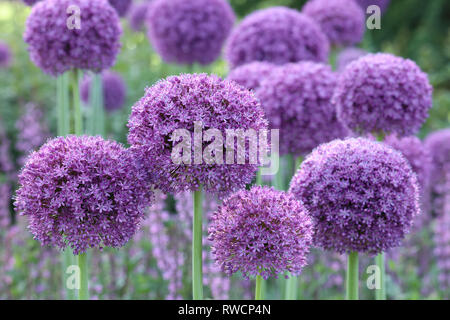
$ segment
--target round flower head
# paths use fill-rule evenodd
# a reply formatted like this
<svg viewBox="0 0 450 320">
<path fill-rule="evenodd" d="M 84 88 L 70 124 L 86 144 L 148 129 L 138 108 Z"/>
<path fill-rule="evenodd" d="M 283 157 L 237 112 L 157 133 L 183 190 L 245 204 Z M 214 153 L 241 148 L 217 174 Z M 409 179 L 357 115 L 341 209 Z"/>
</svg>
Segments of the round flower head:
<svg viewBox="0 0 450 320">
<path fill-rule="evenodd" d="M 74 68 L 91 70 L 95 72 L 110 68 L 114 63 L 120 48 L 120 36 L 122 32 L 118 15 L 106 0 L 45 0 L 33 6 L 31 13 L 27 19 L 24 40 L 29 46 L 30 59 L 46 73 L 56 76 Z M 76 17 L 77 9 L 70 10 L 71 6 L 79 8 L 79 21 Z"/>
<path fill-rule="evenodd" d="M 144 182 L 144 176 L 134 161 L 131 153 L 115 142 L 104 140 L 100 137 L 76 136 L 69 136 L 65 138 L 61 137 L 49 141 L 36 152 L 32 153 L 19 176 L 20 185 L 15 202 L 16 210 L 29 217 L 29 228 L 34 237 L 44 245 L 53 245 L 64 249 L 68 244 L 73 250 L 74 254 L 80 254 L 93 247 L 121 247 L 134 235 L 145 209 L 151 199 L 150 186 Z"/>
<path fill-rule="evenodd" d="M 356 60 L 368 54 L 368 52 L 362 49 L 349 47 L 343 50 L 338 54 L 337 59 L 337 70 L 338 72 L 342 72 L 348 64 L 355 60 Z"/>
<path fill-rule="evenodd" d="M 11 52 L 9 47 L 7 44 L 0 41 L 0 68 L 5 68 L 9 66 L 11 61 Z"/>
<path fill-rule="evenodd" d="M 367 9 L 367 8 L 372 5 L 377 5 L 380 9 L 381 12 L 384 12 L 388 6 L 390 2 L 390 0 L 356 0 L 356 1 L 362 8 L 365 13 Z"/>
<path fill-rule="evenodd" d="M 24 3 L 29 6 L 32 6 L 36 3 L 42 0 L 23 0 Z"/>
<path fill-rule="evenodd" d="M 257 134 L 260 129 L 267 129 L 267 121 L 258 100 L 251 92 L 232 81 L 222 81 L 219 77 L 202 74 L 187 74 L 178 76 L 172 76 L 159 82 L 147 90 L 143 98 L 133 106 L 128 125 L 129 129 L 128 141 L 148 171 L 154 173 L 154 181 L 161 190 L 168 192 L 177 192 L 185 190 L 197 190 L 201 184 L 206 191 L 223 195 L 241 188 L 251 181 L 257 169 L 256 165 L 250 163 L 248 147 L 244 161 L 236 160 L 238 148 L 233 145 L 227 147 L 227 151 L 234 152 L 234 159 L 228 159 L 224 150 L 228 129 L 233 129 L 246 131 L 252 128 Z M 183 159 L 177 159 L 182 146 L 187 144 L 187 150 L 182 153 Z M 210 132 L 214 138 L 214 146 L 211 141 Z M 194 136 L 194 128 L 200 133 Z M 215 133 L 206 131 L 211 128 Z"/>
<path fill-rule="evenodd" d="M 418 180 L 419 186 L 422 190 L 428 184 L 431 165 L 432 160 L 429 151 L 418 137 L 412 136 L 400 138 L 394 135 L 391 135 L 386 137 L 384 141 L 385 143 L 401 153 L 408 161 L 411 166 L 412 170 L 416 173 Z"/>
<path fill-rule="evenodd" d="M 322 30 L 327 36 L 331 44 L 339 46 L 346 46 L 358 43 L 362 40 L 365 28 L 365 14 L 359 5 L 352 0 L 309 0 L 302 9 L 302 12 L 312 18 L 321 26 Z"/>
<path fill-rule="evenodd" d="M 314 244 L 324 249 L 342 253 L 355 251 L 375 254 L 399 245 L 411 226 L 414 218 L 419 212 L 417 179 L 406 159 L 397 151 L 382 143 L 360 138 L 352 138 L 344 140 L 336 140 L 318 147 L 306 158 L 297 174 L 292 179 L 289 191 L 302 201 L 315 221 L 315 229 Z"/>
<path fill-rule="evenodd" d="M 111 112 L 120 109 L 124 105 L 126 94 L 126 87 L 125 83 L 120 74 L 110 71 L 104 71 L 102 75 L 103 101 L 105 110 Z M 81 98 L 84 103 L 88 105 L 89 103 L 90 92 L 92 81 L 91 77 L 85 77 L 82 82 L 80 88 L 80 92 Z"/>
<path fill-rule="evenodd" d="M 227 77 L 228 80 L 234 81 L 250 90 L 255 90 L 259 87 L 262 80 L 267 77 L 270 73 L 276 66 L 270 63 L 264 62 L 255 61 L 241 66 L 231 70 Z"/>
<path fill-rule="evenodd" d="M 274 129 L 280 129 L 280 154 L 286 154 L 303 155 L 309 152 L 319 144 L 347 136 L 349 132 L 337 120 L 335 108 L 331 103 L 331 99 L 336 82 L 336 77 L 329 66 L 324 64 L 304 61 L 298 63 L 281 66 L 273 70 L 269 77 L 265 78 L 256 92 L 257 96 L 260 100 L 268 118 L 270 127 Z"/>
<path fill-rule="evenodd" d="M 149 4 L 147 16 L 147 22 L 148 36 L 155 49 L 162 57 L 164 61 L 182 64 L 188 64 L 199 63 L 205 65 L 211 63 L 217 59 L 221 52 L 223 44 L 228 36 L 234 23 L 235 18 L 234 13 L 228 2 L 224 0 L 156 0 Z"/>
<path fill-rule="evenodd" d="M 312 240 L 312 234 L 313 228 L 311 219 L 300 201 L 295 200 L 292 195 L 267 187 L 255 186 L 250 191 L 242 190 L 227 198 L 215 213 L 209 231 L 209 238 L 212 243 L 212 251 L 217 263 L 223 271 L 230 276 L 234 273 L 240 271 L 245 278 L 259 275 L 266 279 L 288 271 L 298 276 L 306 263 L 307 256 Z"/>
<path fill-rule="evenodd" d="M 143 2 L 139 3 L 134 3 L 131 7 L 128 15 L 130 28 L 134 31 L 139 32 L 137 31 L 141 31 L 144 28 L 145 24 L 146 15 L 147 15 L 148 2 Z"/>
<path fill-rule="evenodd" d="M 126 15 L 132 3 L 132 0 L 108 0 L 108 1 L 112 7 L 116 10 L 119 16 L 122 17 Z"/>
<path fill-rule="evenodd" d="M 309 17 L 295 10 L 283 7 L 274 7 L 257 11 L 247 16 L 231 34 L 227 44 L 226 53 L 226 59 L 232 68 L 254 61 L 265 61 L 277 64 L 282 64 L 304 60 L 318 61 L 322 62 L 327 60 L 329 49 L 329 44 L 325 35 L 321 30 L 319 25 Z"/>
<path fill-rule="evenodd" d="M 365 133 L 377 132 L 394 133 L 401 135 L 411 135 L 418 131 L 428 116 L 428 111 L 432 105 L 432 88 L 425 73 L 412 61 L 389 54 L 381 53 L 377 54 L 370 54 L 350 63 L 340 75 L 334 95 L 333 100 L 337 107 L 338 117 L 351 129 Z"/>
</svg>

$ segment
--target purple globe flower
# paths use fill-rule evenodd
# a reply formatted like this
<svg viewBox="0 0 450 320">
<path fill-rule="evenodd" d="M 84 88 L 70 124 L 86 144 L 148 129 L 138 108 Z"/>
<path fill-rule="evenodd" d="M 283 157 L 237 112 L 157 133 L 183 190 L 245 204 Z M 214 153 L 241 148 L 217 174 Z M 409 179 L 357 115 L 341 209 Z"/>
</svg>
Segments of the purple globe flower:
<svg viewBox="0 0 450 320">
<path fill-rule="evenodd" d="M 141 31 L 145 26 L 145 21 L 147 13 L 147 9 L 149 4 L 148 2 L 142 2 L 138 3 L 133 3 L 129 11 L 128 16 L 130 28 L 134 31 L 137 32 Z"/>
<path fill-rule="evenodd" d="M 109 112 L 115 111 L 123 107 L 125 101 L 126 95 L 126 85 L 123 79 L 120 74 L 112 71 L 103 71 L 102 76 L 103 100 L 105 110 Z M 90 95 L 90 91 L 92 83 L 92 77 L 85 77 L 82 82 L 80 88 L 80 95 L 83 102 L 87 105 L 89 104 Z"/>
<path fill-rule="evenodd" d="M 122 247 L 134 234 L 143 215 L 145 207 L 149 205 L 152 195 L 149 185 L 143 180 L 144 176 L 129 151 L 116 142 L 106 141 L 100 137 L 76 136 L 69 136 L 65 138 L 61 137 L 51 140 L 31 155 L 19 176 L 20 187 L 17 193 L 15 204 L 16 210 L 29 217 L 29 228 L 34 237 L 44 245 L 51 245 L 63 248 L 70 246 L 75 254 L 83 253 L 89 248 L 108 246 L 109 247 Z"/>
<path fill-rule="evenodd" d="M 29 46 L 30 59 L 46 73 L 56 76 L 74 68 L 91 70 L 95 72 L 110 68 L 114 63 L 120 48 L 120 36 L 122 32 L 118 15 L 106 0 L 47 0 L 38 3 L 34 6 L 27 20 L 24 39 Z M 79 15 L 80 29 L 77 29 L 76 20 L 76 11 L 67 10 L 72 6 L 79 7 L 80 17 Z"/>
<path fill-rule="evenodd" d="M 178 192 L 186 190 L 197 190 L 201 184 L 206 191 L 223 195 L 244 187 L 254 176 L 257 166 L 248 162 L 248 151 L 246 155 L 245 164 L 239 164 L 236 159 L 237 149 L 233 146 L 227 150 L 234 151 L 235 161 L 226 161 L 226 151 L 222 157 L 218 152 L 214 161 L 208 163 L 205 159 L 206 150 L 201 156 L 202 151 L 211 146 L 204 137 L 200 152 L 201 161 L 195 160 L 199 153 L 191 151 L 192 155 L 186 154 L 190 164 L 183 162 L 176 164 L 172 156 L 173 146 L 186 138 L 174 138 L 173 134 L 176 129 L 184 129 L 193 136 L 195 121 L 203 131 L 210 129 L 217 129 L 222 135 L 223 143 L 209 155 L 223 150 L 225 143 L 228 129 L 255 130 L 267 129 L 267 121 L 258 100 L 251 92 L 232 81 L 222 81 L 218 76 L 202 74 L 187 74 L 178 76 L 172 76 L 159 82 L 147 90 L 143 98 L 133 106 L 128 125 L 129 129 L 128 141 L 148 172 L 153 172 L 153 180 L 159 188 L 166 192 Z M 190 141 L 189 150 L 194 150 L 194 137 Z M 221 138 L 214 134 L 215 139 Z M 222 159 L 222 164 L 218 163 Z"/>
<path fill-rule="evenodd" d="M 11 62 L 11 52 L 9 46 L 5 43 L 0 41 L 0 69 L 9 67 L 9 66 Z"/>
<path fill-rule="evenodd" d="M 388 6 L 390 2 L 390 0 L 356 0 L 359 5 L 361 6 L 365 13 L 366 12 L 367 8 L 372 5 L 376 5 L 380 7 L 381 12 L 384 12 Z"/>
<path fill-rule="evenodd" d="M 120 17 L 124 17 L 127 13 L 132 3 L 132 0 L 108 0 L 109 4 L 115 9 Z"/>
<path fill-rule="evenodd" d="M 284 64 L 290 62 L 297 62 L 303 60 L 308 60 L 322 62 L 328 60 L 329 44 L 325 35 L 321 30 L 319 25 L 309 17 L 295 10 L 283 7 L 274 7 L 257 11 L 244 18 L 240 24 L 231 34 L 227 44 L 226 53 L 226 58 L 231 68 L 254 61 L 265 61 L 277 64 Z"/>
<path fill-rule="evenodd" d="M 291 182 L 289 191 L 302 201 L 311 214 L 315 222 L 314 244 L 324 249 L 342 253 L 355 251 L 375 254 L 399 245 L 411 226 L 414 218 L 420 211 L 418 199 L 419 195 L 417 179 L 406 159 L 397 151 L 381 143 L 361 138 L 352 138 L 344 140 L 336 140 L 318 147 L 305 160 Z"/>
<path fill-rule="evenodd" d="M 267 187 L 255 186 L 250 191 L 242 190 L 227 198 L 215 213 L 209 231 L 209 239 L 212 243 L 212 251 L 221 270 L 230 276 L 239 270 L 246 279 L 252 276 L 260 275 L 265 279 L 288 271 L 298 276 L 307 262 L 307 256 L 312 240 L 313 224 L 307 212 L 300 201 L 295 200 L 292 195 Z"/>
<path fill-rule="evenodd" d="M 305 5 L 301 11 L 316 21 L 321 26 L 322 30 L 327 36 L 332 45 L 343 46 L 353 45 L 362 41 L 365 29 L 365 14 L 359 5 L 352 0 L 310 0 Z"/>
<path fill-rule="evenodd" d="M 262 80 L 267 77 L 270 73 L 276 66 L 270 63 L 264 62 L 255 61 L 241 66 L 231 70 L 227 77 L 228 80 L 234 81 L 250 90 L 256 90 L 260 85 Z"/>
<path fill-rule="evenodd" d="M 305 155 L 318 145 L 339 138 L 346 137 L 349 133 L 337 119 L 335 108 L 331 103 L 331 99 L 336 83 L 336 76 L 328 65 L 306 61 L 293 64 L 287 64 L 274 69 L 268 77 L 264 79 L 256 92 L 257 96 L 260 100 L 269 120 L 270 128 L 280 129 L 280 154 Z"/>
<path fill-rule="evenodd" d="M 235 18 L 234 13 L 228 2 L 224 0 L 155 0 L 148 6 L 147 21 L 148 36 L 155 49 L 162 57 L 165 62 L 173 62 L 181 64 L 188 64 L 199 63 L 205 65 L 210 64 L 218 58 L 221 52 L 223 44 L 228 36 L 234 23 Z"/>
<path fill-rule="evenodd" d="M 353 61 L 358 59 L 368 54 L 368 52 L 362 49 L 349 47 L 343 50 L 338 54 L 337 59 L 337 70 L 338 72 L 342 72 L 348 64 L 349 64 Z"/>
<path fill-rule="evenodd" d="M 31 6 L 32 6 L 36 3 L 42 0 L 22 0 L 26 5 Z"/>
<path fill-rule="evenodd" d="M 432 88 L 428 80 L 428 76 L 412 61 L 389 54 L 380 53 L 378 54 L 370 54 L 350 63 L 340 75 L 334 95 L 333 101 L 337 107 L 338 118 L 352 130 L 367 133 L 375 132 L 394 133 L 401 135 L 411 135 L 417 132 L 428 116 L 428 111 L 432 105 Z"/>
</svg>

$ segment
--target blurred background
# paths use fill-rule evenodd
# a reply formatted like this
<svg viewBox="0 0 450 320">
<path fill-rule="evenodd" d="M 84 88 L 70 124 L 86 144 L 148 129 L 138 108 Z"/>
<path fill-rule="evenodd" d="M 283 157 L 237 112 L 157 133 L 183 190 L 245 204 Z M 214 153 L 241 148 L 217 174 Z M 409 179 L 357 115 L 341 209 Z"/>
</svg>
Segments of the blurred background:
<svg viewBox="0 0 450 320">
<path fill-rule="evenodd" d="M 0 1 L 0 40 L 8 44 L 12 51 L 13 62 L 9 68 L 0 70 L 0 170 L 0 203 L 0 294 L 0 299 L 27 299 L 64 298 L 60 283 L 62 278 L 59 253 L 52 249 L 43 249 L 25 229 L 23 221 L 13 214 L 11 197 L 16 189 L 15 178 L 28 151 L 39 147 L 48 137 L 56 135 L 55 105 L 56 97 L 56 79 L 46 75 L 30 61 L 25 43 L 22 39 L 24 24 L 31 9 L 18 1 Z M 142 233 L 123 250 L 111 252 L 92 253 L 93 264 L 91 293 L 94 298 L 105 299 L 110 298 L 157 299 L 189 297 L 190 292 L 183 267 L 188 265 L 189 237 L 176 228 L 180 218 L 177 208 L 190 207 L 188 194 L 169 199 L 161 196 L 161 210 L 167 213 L 161 219 L 144 225 Z M 388 52 L 414 60 L 428 74 L 434 89 L 432 110 L 429 118 L 418 136 L 422 138 L 432 131 L 450 126 L 450 0 L 392 0 L 382 17 L 380 30 L 366 30 L 365 38 L 360 47 L 371 52 Z M 144 88 L 167 75 L 193 71 L 186 67 L 165 64 L 152 49 L 144 31 L 136 32 L 131 30 L 127 18 L 123 18 L 122 50 L 113 69 L 125 79 L 127 90 L 126 101 L 122 109 L 108 114 L 107 129 L 110 138 L 126 143 L 126 124 L 131 107 L 144 93 Z M 390 281 L 388 297 L 415 299 L 449 298 L 448 289 L 440 287 L 436 263 L 428 254 L 426 271 L 420 269 L 418 262 L 428 251 L 415 247 L 412 240 L 407 249 L 392 254 L 388 265 Z M 326 257 L 312 254 L 310 265 L 302 277 L 301 299 L 327 299 L 342 298 L 345 269 L 345 258 L 331 255 Z M 206 272 L 205 279 L 213 288 L 206 294 L 210 298 L 251 298 L 251 284 L 238 278 L 229 279 L 212 271 Z M 301 9 L 304 0 L 229 0 L 239 19 L 257 9 L 278 5 Z M 206 72 L 226 76 L 229 68 L 222 59 L 209 66 L 194 66 L 194 72 Z M 430 227 L 419 236 L 428 249 L 433 247 L 433 236 Z M 283 283 L 277 280 L 270 280 L 267 298 L 280 298 L 275 288 Z M 165 250 L 169 241 L 170 252 L 178 252 L 162 263 Z M 362 286 L 362 297 L 371 298 L 373 294 Z M 106 269 L 102 267 L 102 261 L 108 261 Z M 367 259 L 360 268 L 371 262 Z M 167 238 L 161 238 L 161 229 Z"/>
</svg>

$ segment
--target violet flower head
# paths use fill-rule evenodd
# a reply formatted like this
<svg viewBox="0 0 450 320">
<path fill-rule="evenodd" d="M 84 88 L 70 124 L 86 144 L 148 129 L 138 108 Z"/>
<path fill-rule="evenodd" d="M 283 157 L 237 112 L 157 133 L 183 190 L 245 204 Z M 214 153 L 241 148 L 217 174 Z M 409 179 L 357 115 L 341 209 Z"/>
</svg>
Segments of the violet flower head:
<svg viewBox="0 0 450 320">
<path fill-rule="evenodd" d="M 289 191 L 302 201 L 315 221 L 314 244 L 326 250 L 335 251 L 342 254 L 354 251 L 375 254 L 397 246 L 410 229 L 414 218 L 419 212 L 419 189 L 416 176 L 405 158 L 397 151 L 382 143 L 360 138 L 351 138 L 343 140 L 336 140 L 329 143 L 320 145 L 305 160 L 291 182 Z"/>
<path fill-rule="evenodd" d="M 346 46 L 355 44 L 361 42 L 365 29 L 365 14 L 359 5 L 352 0 L 309 0 L 302 9 L 302 13 L 309 16 L 319 24 L 322 30 L 327 36 L 330 42 L 330 44 L 338 46 Z"/>
<path fill-rule="evenodd" d="M 327 38 L 317 23 L 309 17 L 295 10 L 284 7 L 274 7 L 266 9 L 259 10 L 244 18 L 231 34 L 228 40 L 226 50 L 226 58 L 231 68 L 254 61 L 264 61 L 276 64 L 282 64 L 304 60 L 309 60 L 319 62 L 323 62 L 327 60 L 329 51 L 329 43 Z"/>
<path fill-rule="evenodd" d="M 157 187 L 165 192 L 175 193 L 187 190 L 197 190 L 201 184 L 207 192 L 220 194 L 222 196 L 241 188 L 251 181 L 257 169 L 256 164 L 250 163 L 247 149 L 244 161 L 237 160 L 237 146 L 227 146 L 227 151 L 234 151 L 234 161 L 228 161 L 224 149 L 226 143 L 227 129 L 240 129 L 244 132 L 252 128 L 256 132 L 267 128 L 267 121 L 258 100 L 251 92 L 232 81 L 222 80 L 216 76 L 203 74 L 185 74 L 178 76 L 172 76 L 160 81 L 146 91 L 145 95 L 133 106 L 128 125 L 129 129 L 128 142 L 148 172 L 152 173 L 151 180 L 155 182 Z M 218 143 L 211 144 L 212 137 L 208 140 L 207 129 L 214 129 L 214 141 Z M 178 163 L 172 153 L 177 156 L 182 152 L 182 159 Z M 187 151 L 180 152 L 180 147 L 186 144 Z M 196 126 L 200 135 L 194 135 Z M 191 136 L 186 138 L 184 134 Z"/>
<path fill-rule="evenodd" d="M 38 2 L 42 1 L 40 0 L 22 0 L 26 5 L 31 6 L 32 6 Z"/>
<path fill-rule="evenodd" d="M 256 92 L 257 96 L 260 100 L 268 118 L 271 129 L 280 129 L 280 154 L 304 155 L 308 153 L 319 144 L 348 136 L 349 132 L 337 119 L 335 108 L 331 101 L 332 94 L 336 84 L 336 76 L 328 65 L 306 61 L 289 64 L 278 67 L 271 72 L 270 76 L 264 79 Z"/>
<path fill-rule="evenodd" d="M 368 7 L 372 5 L 377 5 L 380 9 L 381 12 L 384 12 L 387 8 L 390 2 L 390 0 L 356 0 L 356 1 L 361 7 L 366 14 L 366 12 Z"/>
<path fill-rule="evenodd" d="M 6 68 L 10 65 L 11 61 L 11 51 L 9 47 L 6 43 L 0 41 L 0 69 L 2 68 Z"/>
<path fill-rule="evenodd" d="M 368 52 L 364 50 L 359 48 L 350 47 L 343 50 L 338 54 L 336 63 L 338 72 L 342 72 L 348 64 L 349 64 L 353 61 L 358 59 L 368 54 Z"/>
<path fill-rule="evenodd" d="M 127 89 L 125 83 L 123 79 L 119 73 L 108 70 L 102 73 L 102 81 L 103 101 L 104 107 L 106 111 L 111 112 L 115 111 L 123 107 L 125 102 Z M 89 105 L 90 93 L 92 82 L 92 78 L 88 76 L 84 78 L 81 84 L 80 89 L 80 95 L 83 102 L 87 105 Z"/>
<path fill-rule="evenodd" d="M 267 62 L 262 62 L 256 61 L 246 64 L 242 65 L 236 68 L 231 70 L 227 77 L 227 80 L 231 80 L 236 82 L 242 86 L 250 90 L 256 90 L 260 85 L 262 80 L 271 74 L 269 73 L 277 66 Z"/>
<path fill-rule="evenodd" d="M 227 198 L 215 213 L 209 231 L 209 239 L 212 243 L 212 251 L 221 270 L 230 276 L 239 270 L 246 279 L 259 275 L 266 279 L 289 271 L 298 276 L 302 269 L 307 263 L 307 256 L 312 240 L 313 225 L 310 217 L 300 201 L 295 200 L 292 195 L 267 187 L 255 186 L 250 191 L 242 190 Z"/>
<path fill-rule="evenodd" d="M 155 0 L 149 4 L 147 15 L 147 31 L 150 41 L 157 52 L 165 62 L 172 62 L 180 64 L 189 64 L 198 63 L 205 65 L 212 63 L 219 57 L 223 45 L 231 30 L 235 20 L 235 15 L 229 3 L 225 0 Z"/>
<path fill-rule="evenodd" d="M 49 141 L 36 152 L 32 153 L 19 176 L 20 187 L 17 193 L 15 203 L 16 210 L 29 218 L 29 229 L 36 239 L 44 245 L 50 245 L 62 248 L 70 246 L 75 254 L 84 253 L 88 248 L 121 247 L 133 236 L 144 214 L 144 210 L 152 199 L 150 187 L 144 179 L 145 176 L 129 151 L 116 142 L 106 141 L 100 137 L 76 136 L 54 138 Z"/>
<path fill-rule="evenodd" d="M 127 13 L 129 9 L 132 4 L 132 0 L 108 0 L 109 4 L 114 8 L 120 17 L 124 17 Z"/>
<path fill-rule="evenodd" d="M 395 133 L 401 136 L 415 134 L 420 128 L 428 116 L 428 112 L 432 105 L 432 89 L 427 76 L 413 61 L 392 55 L 393 54 L 378 53 L 365 56 L 349 64 L 339 76 L 333 100 L 337 108 L 338 118 L 352 130 L 367 133 Z"/>
<path fill-rule="evenodd" d="M 138 32 L 144 29 L 148 6 L 150 4 L 147 2 L 141 2 L 137 3 L 133 3 L 129 11 L 128 16 L 129 23 L 130 27 L 133 31 Z"/>
<path fill-rule="evenodd" d="M 48 0 L 37 3 L 33 8 L 27 20 L 24 35 L 24 39 L 28 46 L 31 60 L 46 73 L 56 76 L 74 68 L 91 70 L 95 72 L 110 68 L 114 63 L 120 48 L 120 36 L 122 32 L 118 15 L 106 0 Z M 76 6 L 80 9 L 79 28 L 76 19 L 72 21 L 69 17 L 74 13 L 67 9 L 71 6 Z"/>
</svg>

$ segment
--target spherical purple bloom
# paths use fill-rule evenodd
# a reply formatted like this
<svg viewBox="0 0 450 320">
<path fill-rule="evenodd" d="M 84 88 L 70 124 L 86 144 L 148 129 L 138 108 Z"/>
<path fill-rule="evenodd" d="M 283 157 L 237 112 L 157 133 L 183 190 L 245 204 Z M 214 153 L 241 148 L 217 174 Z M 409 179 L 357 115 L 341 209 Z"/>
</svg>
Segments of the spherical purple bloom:
<svg viewBox="0 0 450 320">
<path fill-rule="evenodd" d="M 349 64 L 342 73 L 340 73 L 333 100 L 337 107 L 338 117 L 351 129 L 365 133 L 377 132 L 394 133 L 401 135 L 411 135 L 417 132 L 428 116 L 428 111 L 432 105 L 432 88 L 428 80 L 428 76 L 413 61 L 389 54 L 379 53 L 365 56 Z"/>
<path fill-rule="evenodd" d="M 367 9 L 367 8 L 372 5 L 376 5 L 379 7 L 380 7 L 381 12 L 384 12 L 388 6 L 390 2 L 390 0 L 356 0 L 359 5 L 361 6 L 365 13 Z"/>
<path fill-rule="evenodd" d="M 304 60 L 323 62 L 328 59 L 329 45 L 328 40 L 318 24 L 309 17 L 295 10 L 283 7 L 274 7 L 257 11 L 244 18 L 240 24 L 231 34 L 227 44 L 226 53 L 226 58 L 231 68 L 254 61 L 264 61 L 276 64 L 282 64 Z"/>
<path fill-rule="evenodd" d="M 255 186 L 250 191 L 242 190 L 227 198 L 215 213 L 209 231 L 209 238 L 212 242 L 212 251 L 217 263 L 226 274 L 231 275 L 239 270 L 246 279 L 252 276 L 260 275 L 265 279 L 288 271 L 298 276 L 307 262 L 307 256 L 312 240 L 313 225 L 310 217 L 300 201 L 295 200 L 292 195 L 267 187 Z"/>
<path fill-rule="evenodd" d="M 331 99 L 336 83 L 336 76 L 328 65 L 307 61 L 281 66 L 273 70 L 269 77 L 265 78 L 256 92 L 257 96 L 260 100 L 268 118 L 270 127 L 276 129 L 280 129 L 280 154 L 304 155 L 308 153 L 319 144 L 347 136 L 349 132 L 337 119 L 335 108 L 331 103 Z"/>
<path fill-rule="evenodd" d="M 244 187 L 254 176 L 257 166 L 248 162 L 248 151 L 243 165 L 236 161 L 237 149 L 233 146 L 226 149 L 234 152 L 234 162 L 227 161 L 224 149 L 228 129 L 255 130 L 267 129 L 267 121 L 264 117 L 264 112 L 258 100 L 251 92 L 232 81 L 222 81 L 218 76 L 202 74 L 186 75 L 172 76 L 159 82 L 147 90 L 143 98 L 133 106 L 128 125 L 129 129 L 128 142 L 141 160 L 144 167 L 153 174 L 153 180 L 159 188 L 166 192 L 178 192 L 186 190 L 197 190 L 201 184 L 206 191 L 223 195 Z M 194 132 L 195 121 L 201 131 L 215 128 L 223 137 L 218 136 L 214 133 L 214 141 L 219 141 L 219 146 L 211 146 L 206 136 L 199 143 L 203 142 L 200 150 L 196 150 Z M 173 148 L 176 155 L 178 150 L 173 147 L 182 143 L 189 143 L 188 151 L 192 150 L 191 155 L 183 153 L 183 159 L 186 155 L 190 164 L 183 160 L 178 165 L 172 156 Z M 176 129 L 181 129 L 193 138 L 178 137 L 174 135 Z M 215 156 L 215 161 L 206 162 L 206 154 Z M 200 161 L 196 160 L 197 155 L 201 157 Z M 223 138 L 223 145 L 218 139 Z"/>
<path fill-rule="evenodd" d="M 343 50 L 338 54 L 336 63 L 338 72 L 342 72 L 348 64 L 349 64 L 353 61 L 358 59 L 368 54 L 368 52 L 362 49 L 350 47 Z"/>
<path fill-rule="evenodd" d="M 29 6 L 32 6 L 36 3 L 42 0 L 23 0 L 24 3 Z"/>
<path fill-rule="evenodd" d="M 331 44 L 339 46 L 346 46 L 361 42 L 365 29 L 365 14 L 359 5 L 352 0 L 310 0 L 305 5 L 301 11 L 316 21 L 321 26 L 322 30 L 327 36 Z"/>
<path fill-rule="evenodd" d="M 233 10 L 227 1 L 223 0 L 156 0 L 149 4 L 147 16 L 147 22 L 148 36 L 155 49 L 162 57 L 165 62 L 173 62 L 181 64 L 188 64 L 199 63 L 204 65 L 209 64 L 216 60 L 219 56 L 221 52 L 223 44 L 228 36 L 234 23 L 235 17 Z"/>
<path fill-rule="evenodd" d="M 11 62 L 11 52 L 9 46 L 5 43 L 0 41 L 0 68 L 5 68 L 9 66 Z"/>
<path fill-rule="evenodd" d="M 103 100 L 105 111 L 111 112 L 119 109 L 123 107 L 125 101 L 126 95 L 126 85 L 123 79 L 120 74 L 112 71 L 103 71 L 102 76 Z M 92 78 L 88 76 L 84 78 L 81 84 L 80 89 L 80 95 L 83 102 L 88 105 L 90 97 L 90 91 L 92 83 Z"/>
<path fill-rule="evenodd" d="M 324 249 L 342 253 L 355 251 L 375 254 L 399 245 L 411 226 L 414 218 L 419 212 L 419 189 L 416 176 L 405 158 L 397 151 L 382 143 L 360 138 L 352 138 L 343 140 L 337 140 L 321 145 L 312 152 L 302 164 L 300 169 L 291 181 L 290 192 L 303 202 L 315 221 L 315 229 L 314 244 Z"/>
<path fill-rule="evenodd" d="M 270 73 L 276 66 L 270 63 L 256 61 L 243 65 L 231 70 L 227 77 L 228 80 L 234 81 L 250 90 L 256 90 L 260 85 L 262 80 L 267 77 Z"/>
<path fill-rule="evenodd" d="M 136 32 L 141 31 L 145 26 L 145 21 L 147 13 L 147 11 L 149 3 L 147 2 L 142 2 L 138 3 L 133 3 L 130 9 L 128 14 L 129 24 L 131 29 Z"/>
<path fill-rule="evenodd" d="M 122 17 L 126 15 L 132 3 L 132 0 L 108 0 L 109 4 L 115 9 L 120 17 Z"/>
<path fill-rule="evenodd" d="M 150 202 L 152 195 L 149 185 L 144 181 L 142 172 L 129 151 L 116 142 L 106 141 L 100 137 L 76 136 L 54 138 L 49 141 L 36 152 L 31 155 L 19 176 L 20 187 L 17 193 L 15 204 L 16 210 L 29 217 L 29 228 L 34 237 L 44 245 L 51 245 L 63 248 L 70 246 L 75 254 L 83 253 L 89 248 L 108 246 L 109 247 L 121 247 L 133 236 L 144 213 L 144 209 Z"/>
<path fill-rule="evenodd" d="M 27 20 L 24 39 L 29 46 L 30 59 L 46 73 L 56 76 L 74 68 L 91 70 L 95 72 L 110 68 L 114 63 L 120 48 L 120 36 L 122 32 L 118 15 L 106 0 L 47 0 L 38 3 L 34 6 Z M 67 9 L 71 6 L 77 6 L 80 10 L 79 23 L 80 30 L 77 27 L 74 12 Z"/>
</svg>

